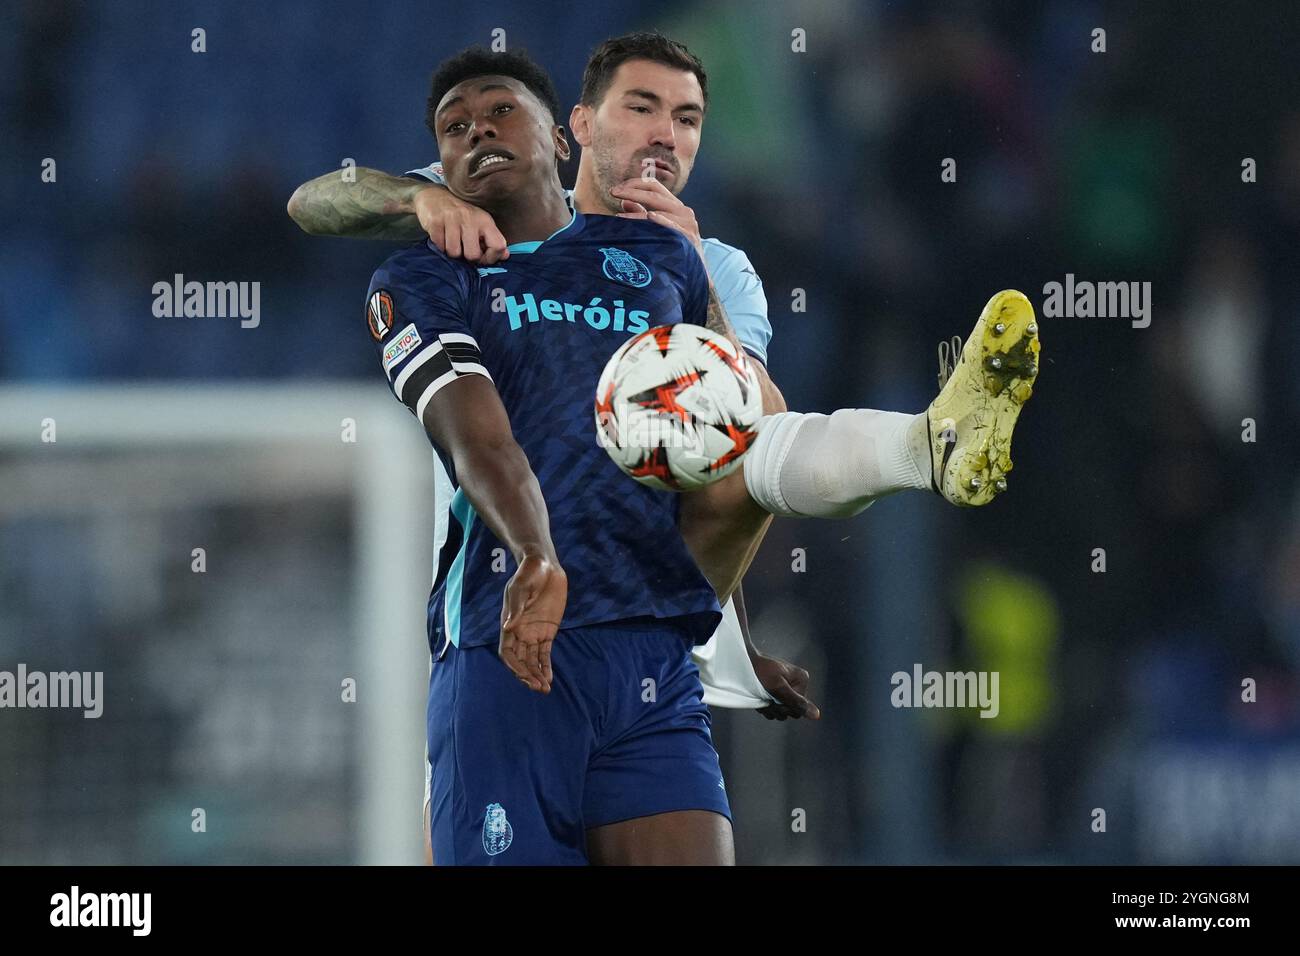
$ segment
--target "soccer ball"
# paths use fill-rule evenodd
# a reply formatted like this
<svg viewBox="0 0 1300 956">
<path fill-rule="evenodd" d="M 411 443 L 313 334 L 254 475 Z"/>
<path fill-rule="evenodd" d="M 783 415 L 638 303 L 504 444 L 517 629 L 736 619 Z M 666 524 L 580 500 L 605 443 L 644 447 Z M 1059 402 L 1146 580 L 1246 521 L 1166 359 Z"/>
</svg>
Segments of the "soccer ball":
<svg viewBox="0 0 1300 956">
<path fill-rule="evenodd" d="M 599 379 L 595 401 L 596 435 L 621 470 L 641 483 L 660 490 L 687 491 L 705 486 L 734 471 L 757 436 L 756 426 L 763 411 L 758 378 L 746 356 L 724 337 L 698 325 L 681 323 L 652 328 L 628 340 L 612 355 Z"/>
</svg>

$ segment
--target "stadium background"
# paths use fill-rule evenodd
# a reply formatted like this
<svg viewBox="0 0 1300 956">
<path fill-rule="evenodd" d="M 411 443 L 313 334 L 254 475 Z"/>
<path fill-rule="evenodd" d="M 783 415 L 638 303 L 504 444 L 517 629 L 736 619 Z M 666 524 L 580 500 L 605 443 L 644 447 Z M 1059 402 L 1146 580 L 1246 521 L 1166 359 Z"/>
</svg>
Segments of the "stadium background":
<svg viewBox="0 0 1300 956">
<path fill-rule="evenodd" d="M 706 232 L 745 249 L 765 282 L 775 334 L 769 367 L 793 409 L 923 408 L 933 391 L 937 341 L 967 331 L 991 292 L 1020 287 L 1040 309 L 1047 281 L 1151 281 L 1152 325 L 1136 330 L 1124 319 L 1044 319 L 1041 386 L 1018 434 L 1011 495 L 984 511 L 961 513 L 919 494 L 883 501 L 852 522 L 777 522 L 745 583 L 757 643 L 811 669 L 824 720 L 776 723 L 745 713 L 714 713 L 742 863 L 961 862 L 1300 862 L 1300 446 L 1293 428 L 1300 415 L 1300 118 L 1295 14 L 1186 4 L 928 3 L 439 3 L 87 4 L 46 1 L 6 4 L 0 36 L 4 231 L 0 246 L 0 572 L 0 668 L 104 670 L 106 714 L 0 710 L 0 862 L 412 862 L 420 853 L 418 764 L 399 780 L 373 780 L 378 727 L 340 700 L 339 683 L 384 650 L 423 685 L 418 606 L 409 609 L 415 632 L 375 635 L 359 595 L 357 508 L 329 474 L 372 447 L 339 443 L 307 453 L 285 440 L 258 451 L 161 439 L 144 450 L 77 441 L 76 408 L 145 394 L 153 429 L 175 408 L 180 431 L 280 425 L 277 385 L 337 424 L 336 404 L 385 392 L 361 323 L 364 286 L 387 245 L 305 237 L 283 212 L 293 187 L 345 160 L 396 172 L 435 158 L 422 118 L 428 78 L 438 60 L 501 29 L 552 71 L 566 106 L 575 100 L 585 55 L 603 37 L 652 26 L 684 41 L 706 61 L 713 98 L 699 161 L 685 195 Z M 891 708 L 889 674 L 923 667 L 1000 671 L 1001 716 Z M 262 320 L 154 318 L 151 286 L 173 277 L 260 281 Z M 361 805 L 374 787 L 398 791 L 386 843 Z M 43 445 L 28 409 L 65 406 L 58 445 Z M 427 530 L 417 534 L 412 574 L 428 579 Z M 423 710 L 419 700 L 405 727 L 419 748 Z M 942 158 L 958 159 L 958 182 L 940 183 Z M 202 545 L 211 566 L 192 574 L 190 548 Z M 57 183 L 40 182 L 42 158 L 57 159 Z M 1093 28 L 1107 30 L 1107 53 L 1089 52 Z M 1242 158 L 1256 159 L 1259 182 L 1242 183 Z M 192 28 L 205 28 L 207 53 L 190 52 Z M 1258 703 L 1240 701 L 1243 678 L 1257 681 Z M 207 833 L 191 831 L 193 807 L 207 810 Z M 806 30 L 807 53 L 791 53 L 792 29 Z M 1243 418 L 1257 421 L 1258 441 L 1242 442 Z M 1107 810 L 1107 832 L 1091 830 L 1096 807 Z"/>
</svg>

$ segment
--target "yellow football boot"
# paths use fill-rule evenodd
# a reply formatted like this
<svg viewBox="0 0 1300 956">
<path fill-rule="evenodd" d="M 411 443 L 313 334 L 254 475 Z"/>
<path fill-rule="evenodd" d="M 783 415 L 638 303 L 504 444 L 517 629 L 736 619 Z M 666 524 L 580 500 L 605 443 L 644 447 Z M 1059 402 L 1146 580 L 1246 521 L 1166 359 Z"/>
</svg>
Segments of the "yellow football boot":
<svg viewBox="0 0 1300 956">
<path fill-rule="evenodd" d="M 1023 404 L 1030 398 L 1039 367 L 1040 344 L 1034 311 L 1027 297 L 1019 291 L 1007 290 L 993 295 L 963 347 L 957 338 L 939 345 L 940 393 L 927 409 L 933 470 L 932 487 L 953 505 L 982 506 L 1007 489 L 1006 475 L 1012 468 L 1010 449 L 1012 434 Z"/>
</svg>

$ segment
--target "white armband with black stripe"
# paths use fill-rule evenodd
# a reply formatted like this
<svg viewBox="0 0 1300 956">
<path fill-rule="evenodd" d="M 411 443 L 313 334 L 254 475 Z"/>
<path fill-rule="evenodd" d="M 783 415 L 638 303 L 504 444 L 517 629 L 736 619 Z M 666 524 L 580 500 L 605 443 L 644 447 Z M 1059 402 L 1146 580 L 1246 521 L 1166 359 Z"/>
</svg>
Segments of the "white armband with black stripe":
<svg viewBox="0 0 1300 956">
<path fill-rule="evenodd" d="M 422 422 L 425 408 L 436 392 L 458 377 L 474 374 L 481 375 L 491 380 L 491 376 L 482 363 L 481 351 L 473 337 L 464 333 L 447 332 L 439 334 L 407 361 L 401 371 L 393 379 L 392 370 L 387 370 L 394 393 Z"/>
</svg>

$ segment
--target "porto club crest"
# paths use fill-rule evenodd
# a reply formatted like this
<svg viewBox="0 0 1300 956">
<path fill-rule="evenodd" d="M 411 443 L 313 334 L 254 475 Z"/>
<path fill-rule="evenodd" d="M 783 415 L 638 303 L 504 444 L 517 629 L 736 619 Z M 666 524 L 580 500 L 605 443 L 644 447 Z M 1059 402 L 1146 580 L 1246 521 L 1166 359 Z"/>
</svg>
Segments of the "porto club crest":
<svg viewBox="0 0 1300 956">
<path fill-rule="evenodd" d="M 487 806 L 483 828 L 483 844 L 485 852 L 491 856 L 499 854 L 508 849 L 513 839 L 513 829 L 507 819 L 506 812 L 500 803 L 492 803 Z"/>
<path fill-rule="evenodd" d="M 625 251 L 612 247 L 600 248 L 605 257 L 602 269 L 603 273 L 607 278 L 639 288 L 644 287 L 650 283 L 652 274 L 648 266 Z"/>
</svg>

